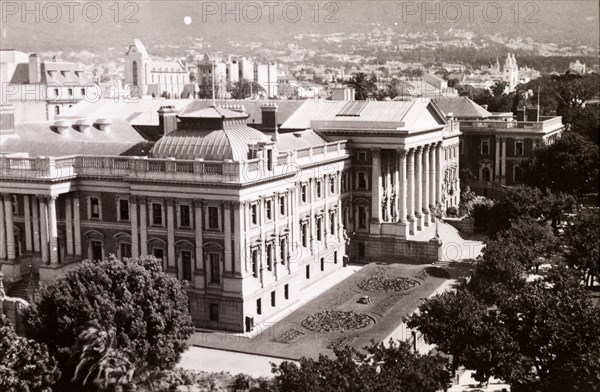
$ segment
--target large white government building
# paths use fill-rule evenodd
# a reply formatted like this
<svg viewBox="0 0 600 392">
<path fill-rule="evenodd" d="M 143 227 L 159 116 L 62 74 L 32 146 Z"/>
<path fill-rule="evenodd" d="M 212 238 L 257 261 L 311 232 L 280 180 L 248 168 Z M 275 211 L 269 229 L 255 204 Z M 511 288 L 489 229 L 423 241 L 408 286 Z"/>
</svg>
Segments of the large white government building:
<svg viewBox="0 0 600 392">
<path fill-rule="evenodd" d="M 162 260 L 166 272 L 188 283 L 191 314 L 197 327 L 241 332 L 249 330 L 296 302 L 311 284 L 350 262 L 410 260 L 427 263 L 438 260 L 442 242 L 430 236 L 435 205 L 456 206 L 459 200 L 458 159 L 458 125 L 449 113 L 446 117 L 428 98 L 403 102 L 349 101 L 307 101 L 281 122 L 276 103 L 261 103 L 262 119 L 260 130 L 247 124 L 248 116 L 243 105 L 209 105 L 201 101 L 192 101 L 179 111 L 168 105 L 158 111 L 162 137 L 157 142 L 148 141 L 125 120 L 113 118 L 60 119 L 54 122 L 14 123 L 11 106 L 2 106 L 0 173 L 2 205 L 0 209 L 0 264 L 6 280 L 16 290 L 28 278 L 47 282 L 67 272 L 84 259 L 98 259 L 113 254 L 121 258 L 153 255 Z"/>
</svg>

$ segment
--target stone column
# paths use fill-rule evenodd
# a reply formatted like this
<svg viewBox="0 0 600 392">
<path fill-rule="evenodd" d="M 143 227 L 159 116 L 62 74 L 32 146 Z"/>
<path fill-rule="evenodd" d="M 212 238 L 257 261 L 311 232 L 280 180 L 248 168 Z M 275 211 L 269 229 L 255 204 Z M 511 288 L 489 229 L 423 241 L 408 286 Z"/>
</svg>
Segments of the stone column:
<svg viewBox="0 0 600 392">
<path fill-rule="evenodd" d="M 415 230 L 415 219 L 416 221 L 415 212 L 415 150 L 411 148 L 408 152 L 407 167 L 407 181 L 408 179 L 407 192 L 406 192 L 408 199 L 408 214 L 409 230 L 410 234 L 414 234 Z"/>
<path fill-rule="evenodd" d="M 65 195 L 65 217 L 66 249 L 67 255 L 73 255 L 73 235 L 72 214 L 72 203 L 70 195 Z"/>
<path fill-rule="evenodd" d="M 9 260 L 13 260 L 16 258 L 15 243 L 14 229 L 13 214 L 13 206 L 11 200 L 10 194 L 3 194 L 4 216 L 6 228 L 5 231 L 6 232 L 7 258 Z"/>
<path fill-rule="evenodd" d="M 372 194 L 371 207 L 372 207 L 371 214 L 371 218 L 373 222 L 378 223 L 381 221 L 380 216 L 382 207 L 381 200 L 382 183 L 381 174 L 381 149 L 372 149 L 372 167 L 371 190 Z"/>
<path fill-rule="evenodd" d="M 203 223 L 202 200 L 198 199 L 194 199 L 194 209 L 195 231 L 195 269 L 203 269 Z"/>
<path fill-rule="evenodd" d="M 501 181 L 503 185 L 506 185 L 506 138 L 502 138 L 502 150 L 501 177 Z"/>
<path fill-rule="evenodd" d="M 48 231 L 48 210 L 46 201 L 45 197 L 41 196 L 39 198 L 40 224 L 40 231 L 41 253 L 42 261 L 45 265 L 49 262 Z"/>
<path fill-rule="evenodd" d="M 436 145 L 432 144 L 430 148 L 429 155 L 430 160 L 429 164 L 430 168 L 429 181 L 429 199 L 430 213 L 431 222 L 435 221 L 436 195 L 436 178 L 437 174 L 436 165 Z"/>
<path fill-rule="evenodd" d="M 4 207 L 2 199 L 2 196 L 0 196 L 0 259 L 5 259 L 6 257 L 7 251 L 6 230 L 6 226 L 4 214 Z"/>
<path fill-rule="evenodd" d="M 40 252 L 40 219 L 39 204 L 36 196 L 32 194 L 31 200 L 33 224 L 32 230 L 33 234 L 33 251 L 36 253 Z"/>
<path fill-rule="evenodd" d="M 25 249 L 28 253 L 32 251 L 32 233 L 31 218 L 31 214 L 30 199 L 28 195 L 24 195 L 24 216 L 25 222 L 24 220 L 25 226 Z"/>
<path fill-rule="evenodd" d="M 224 238 L 224 259 L 223 270 L 225 271 L 232 272 L 234 268 L 232 264 L 231 233 L 232 233 L 231 226 L 231 202 L 227 201 L 223 205 L 224 211 L 224 220 L 223 224 Z"/>
<path fill-rule="evenodd" d="M 74 243 L 74 251 L 75 255 L 82 256 L 81 235 L 81 226 L 80 211 L 80 207 L 79 194 L 75 193 L 73 196 L 73 215 L 74 219 L 73 223 Z"/>
<path fill-rule="evenodd" d="M 58 264 L 58 251 L 59 253 L 58 244 L 57 219 L 56 208 L 56 196 L 50 196 L 48 199 L 48 223 L 50 254 L 50 264 Z"/>
<path fill-rule="evenodd" d="M 131 255 L 133 259 L 139 257 L 139 249 L 138 222 L 137 201 L 137 197 L 131 196 L 129 199 L 129 209 L 131 233 Z"/>
<path fill-rule="evenodd" d="M 499 169 L 500 171 L 499 163 L 500 165 L 499 159 L 500 161 L 500 139 L 497 137 L 495 137 L 495 151 L 494 172 L 494 181 L 499 181 L 500 176 Z"/>
<path fill-rule="evenodd" d="M 398 222 L 401 219 L 399 210 L 400 208 L 400 190 L 401 192 L 400 183 L 400 175 L 399 156 L 402 150 L 394 150 L 393 153 L 393 169 L 394 167 L 393 176 L 393 180 L 394 184 L 393 193 L 395 196 L 393 208 L 393 217 L 395 217 L 394 222 Z"/>
<path fill-rule="evenodd" d="M 416 220 L 417 230 L 422 230 L 423 226 L 423 212 L 422 214 L 423 207 L 422 203 L 423 185 L 423 151 L 422 147 L 418 147 L 415 152 L 415 214 Z"/>
<path fill-rule="evenodd" d="M 422 199 L 422 209 L 424 216 L 424 225 L 429 226 L 430 217 L 429 204 L 429 194 L 430 192 L 429 185 L 430 169 L 429 164 L 430 146 L 426 145 L 423 149 L 423 155 L 422 170 L 423 174 Z"/>
<path fill-rule="evenodd" d="M 174 221 L 174 213 L 173 208 L 174 200 L 171 198 L 167 198 L 166 201 L 167 209 L 166 213 L 167 227 L 167 268 L 177 268 L 177 277 L 178 279 L 182 279 L 182 268 L 178 268 L 179 266 L 176 259 L 175 244 Z"/>
<path fill-rule="evenodd" d="M 140 214 L 139 218 L 140 224 L 140 240 L 139 244 L 140 248 L 140 255 L 143 257 L 148 255 L 147 230 L 147 207 L 146 200 L 143 196 L 138 198 Z"/>
<path fill-rule="evenodd" d="M 443 176 L 443 168 L 442 149 L 441 142 L 436 145 L 436 200 L 436 204 L 443 204 L 442 200 L 443 198 L 442 194 Z"/>
</svg>

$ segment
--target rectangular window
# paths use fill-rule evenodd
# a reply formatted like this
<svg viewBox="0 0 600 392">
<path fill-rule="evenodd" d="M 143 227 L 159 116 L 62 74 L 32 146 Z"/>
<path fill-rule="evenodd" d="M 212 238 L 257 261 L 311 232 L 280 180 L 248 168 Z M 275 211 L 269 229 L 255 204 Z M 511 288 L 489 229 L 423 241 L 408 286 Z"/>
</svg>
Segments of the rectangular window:
<svg viewBox="0 0 600 392">
<path fill-rule="evenodd" d="M 93 219 L 100 219 L 100 202 L 99 198 L 95 197 L 92 197 L 89 199 L 90 203 L 90 218 Z"/>
<path fill-rule="evenodd" d="M 302 223 L 301 224 L 301 236 L 302 246 L 304 247 L 308 247 L 308 243 L 307 226 L 308 226 L 306 222 Z"/>
<path fill-rule="evenodd" d="M 365 257 L 365 245 L 363 242 L 359 242 L 358 245 L 358 255 L 359 259 L 364 259 Z"/>
<path fill-rule="evenodd" d="M 321 271 L 324 271 L 325 267 L 325 260 L 326 259 L 322 258 L 320 260 L 320 267 Z"/>
<path fill-rule="evenodd" d="M 272 171 L 273 169 L 273 151 L 270 149 L 268 149 L 267 152 L 267 163 L 268 171 Z"/>
<path fill-rule="evenodd" d="M 209 257 L 210 258 L 211 274 L 211 283 L 220 283 L 220 256 L 219 254 L 211 253 Z"/>
<path fill-rule="evenodd" d="M 252 252 L 252 269 L 253 275 L 254 277 L 258 277 L 258 251 L 257 249 L 253 249 Z"/>
<path fill-rule="evenodd" d="M 272 271 L 273 263 L 273 248 L 271 243 L 268 243 L 266 247 L 266 255 L 267 267 L 268 271 Z"/>
<path fill-rule="evenodd" d="M 214 230 L 219 229 L 219 208 L 215 206 L 210 206 L 212 207 L 208 207 L 208 228 Z"/>
<path fill-rule="evenodd" d="M 276 306 L 276 293 L 277 292 L 273 291 L 271 293 L 271 306 L 274 307 Z"/>
<path fill-rule="evenodd" d="M 187 228 L 191 227 L 191 221 L 190 217 L 191 213 L 191 210 L 189 205 L 180 205 L 179 208 L 179 227 L 182 228 Z"/>
<path fill-rule="evenodd" d="M 266 199 L 265 204 L 266 220 L 271 220 L 273 219 L 272 214 L 272 204 L 271 200 L 267 200 Z"/>
<path fill-rule="evenodd" d="M 331 178 L 330 181 L 330 194 L 335 194 L 335 183 L 336 179 L 335 178 Z"/>
<path fill-rule="evenodd" d="M 281 264 L 284 265 L 285 265 L 287 253 L 286 244 L 286 238 L 284 237 L 280 239 L 280 256 Z"/>
<path fill-rule="evenodd" d="M 258 223 L 258 217 L 257 204 L 252 204 L 251 207 L 251 220 L 253 225 L 259 224 Z"/>
<path fill-rule="evenodd" d="M 307 201 L 307 186 L 308 185 L 305 184 L 301 185 L 301 199 L 302 203 L 306 203 Z"/>
<path fill-rule="evenodd" d="M 460 140 L 459 143 L 459 152 L 462 156 L 464 153 L 464 145 L 462 140 Z"/>
<path fill-rule="evenodd" d="M 85 88 L 81 88 L 80 93 L 81 91 L 81 95 L 83 98 L 86 94 L 86 92 Z"/>
<path fill-rule="evenodd" d="M 317 198 L 321 198 L 322 196 L 322 185 L 320 180 L 316 181 L 316 196 Z"/>
<path fill-rule="evenodd" d="M 362 172 L 359 172 L 358 175 L 358 183 L 357 185 L 359 190 L 367 190 L 367 178 L 366 173 Z"/>
<path fill-rule="evenodd" d="M 344 192 L 348 190 L 348 175 L 345 171 L 342 175 L 341 182 L 342 192 Z"/>
<path fill-rule="evenodd" d="M 330 234 L 335 235 L 336 229 L 336 224 L 335 215 L 336 214 L 332 213 L 330 215 Z"/>
<path fill-rule="evenodd" d="M 131 244 L 127 243 L 120 243 L 119 247 L 120 253 L 120 257 L 121 259 L 126 258 L 131 258 Z"/>
<path fill-rule="evenodd" d="M 524 142 L 522 141 L 516 141 L 515 144 L 515 156 L 523 156 L 524 154 Z"/>
<path fill-rule="evenodd" d="M 284 297 L 287 301 L 289 298 L 289 286 L 290 285 L 286 284 L 284 286 Z"/>
<path fill-rule="evenodd" d="M 489 139 L 483 139 L 485 140 L 481 140 L 481 155 L 489 155 L 490 151 L 490 143 Z"/>
<path fill-rule="evenodd" d="M 357 159 L 360 161 L 366 161 L 367 159 L 367 153 L 364 151 L 359 151 L 357 155 Z"/>
<path fill-rule="evenodd" d="M 119 199 L 119 220 L 122 221 L 128 221 L 130 220 L 129 213 L 129 200 L 123 199 Z"/>
<path fill-rule="evenodd" d="M 337 264 L 338 262 L 338 252 L 336 251 L 334 251 L 334 264 Z"/>
<path fill-rule="evenodd" d="M 321 241 L 322 239 L 322 219 L 320 216 L 316 221 L 317 226 L 316 229 L 316 236 L 318 241 Z"/>
<path fill-rule="evenodd" d="M 214 322 L 218 322 L 219 317 L 218 316 L 218 304 L 209 304 L 209 320 Z"/>
<path fill-rule="evenodd" d="M 310 265 L 307 265 L 305 268 L 305 273 L 306 279 L 310 279 Z"/>
<path fill-rule="evenodd" d="M 262 306 L 261 299 L 257 299 L 256 304 L 256 311 L 258 315 L 261 315 L 262 313 Z"/>
<path fill-rule="evenodd" d="M 285 209 L 286 211 L 285 204 L 285 196 L 280 196 L 279 201 L 280 213 L 283 217 L 286 214 Z"/>
<path fill-rule="evenodd" d="M 152 213 L 152 224 L 156 226 L 161 226 L 163 225 L 162 204 L 160 203 L 151 203 Z"/>
<path fill-rule="evenodd" d="M 365 207 L 359 207 L 358 214 L 359 212 L 359 228 L 363 229 L 366 228 L 366 219 L 367 221 L 366 211 Z"/>
<path fill-rule="evenodd" d="M 68 90 L 68 94 L 71 98 L 73 95 L 73 90 L 74 89 L 70 88 Z"/>
</svg>

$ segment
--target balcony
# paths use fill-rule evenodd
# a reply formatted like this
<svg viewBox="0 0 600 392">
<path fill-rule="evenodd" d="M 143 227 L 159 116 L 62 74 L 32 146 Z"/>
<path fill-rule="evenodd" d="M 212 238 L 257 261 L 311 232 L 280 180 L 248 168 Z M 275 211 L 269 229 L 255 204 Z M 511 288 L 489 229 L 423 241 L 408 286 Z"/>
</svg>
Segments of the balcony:
<svg viewBox="0 0 600 392">
<path fill-rule="evenodd" d="M 258 158 L 242 162 L 224 161 L 205 161 L 201 159 L 190 160 L 158 159 L 143 157 L 87 156 L 47 157 L 20 157 L 0 156 L 0 180 L 43 181 L 51 182 L 79 178 L 116 178 L 133 181 L 140 180 L 174 182 L 249 183 L 284 175 L 292 175 L 301 170 L 302 166 L 347 157 L 346 142 L 341 141 L 292 151 L 280 154 L 273 162 L 273 170 L 268 172 L 265 158 Z"/>
<path fill-rule="evenodd" d="M 499 132 L 522 132 L 546 134 L 560 129 L 564 127 L 561 116 L 554 117 L 540 117 L 540 121 L 521 121 L 477 120 L 460 120 L 460 126 L 462 130 L 476 129 L 483 130 L 488 129 Z"/>
</svg>

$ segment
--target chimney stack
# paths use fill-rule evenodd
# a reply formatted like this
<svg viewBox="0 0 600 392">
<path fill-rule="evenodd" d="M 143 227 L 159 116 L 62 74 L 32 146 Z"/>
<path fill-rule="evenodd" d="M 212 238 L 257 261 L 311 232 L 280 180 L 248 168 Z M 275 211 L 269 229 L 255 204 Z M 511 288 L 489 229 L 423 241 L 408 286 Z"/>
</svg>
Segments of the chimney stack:
<svg viewBox="0 0 600 392">
<path fill-rule="evenodd" d="M 41 81 L 41 74 L 40 59 L 37 54 L 31 54 L 29 57 L 29 66 L 28 70 L 29 76 L 29 83 L 31 84 L 40 83 Z"/>
<path fill-rule="evenodd" d="M 169 134 L 177 129 L 177 114 L 178 112 L 173 105 L 168 105 L 166 106 L 161 106 L 158 111 L 159 119 L 159 129 L 161 136 Z"/>
<path fill-rule="evenodd" d="M 262 121 L 262 131 L 267 134 L 271 136 L 274 141 L 278 141 L 278 133 L 277 112 L 278 106 L 273 102 L 266 102 L 261 105 Z"/>
<path fill-rule="evenodd" d="M 522 108 L 517 108 L 517 121 L 523 122 L 521 121 L 526 121 L 526 110 L 523 106 Z"/>
</svg>

